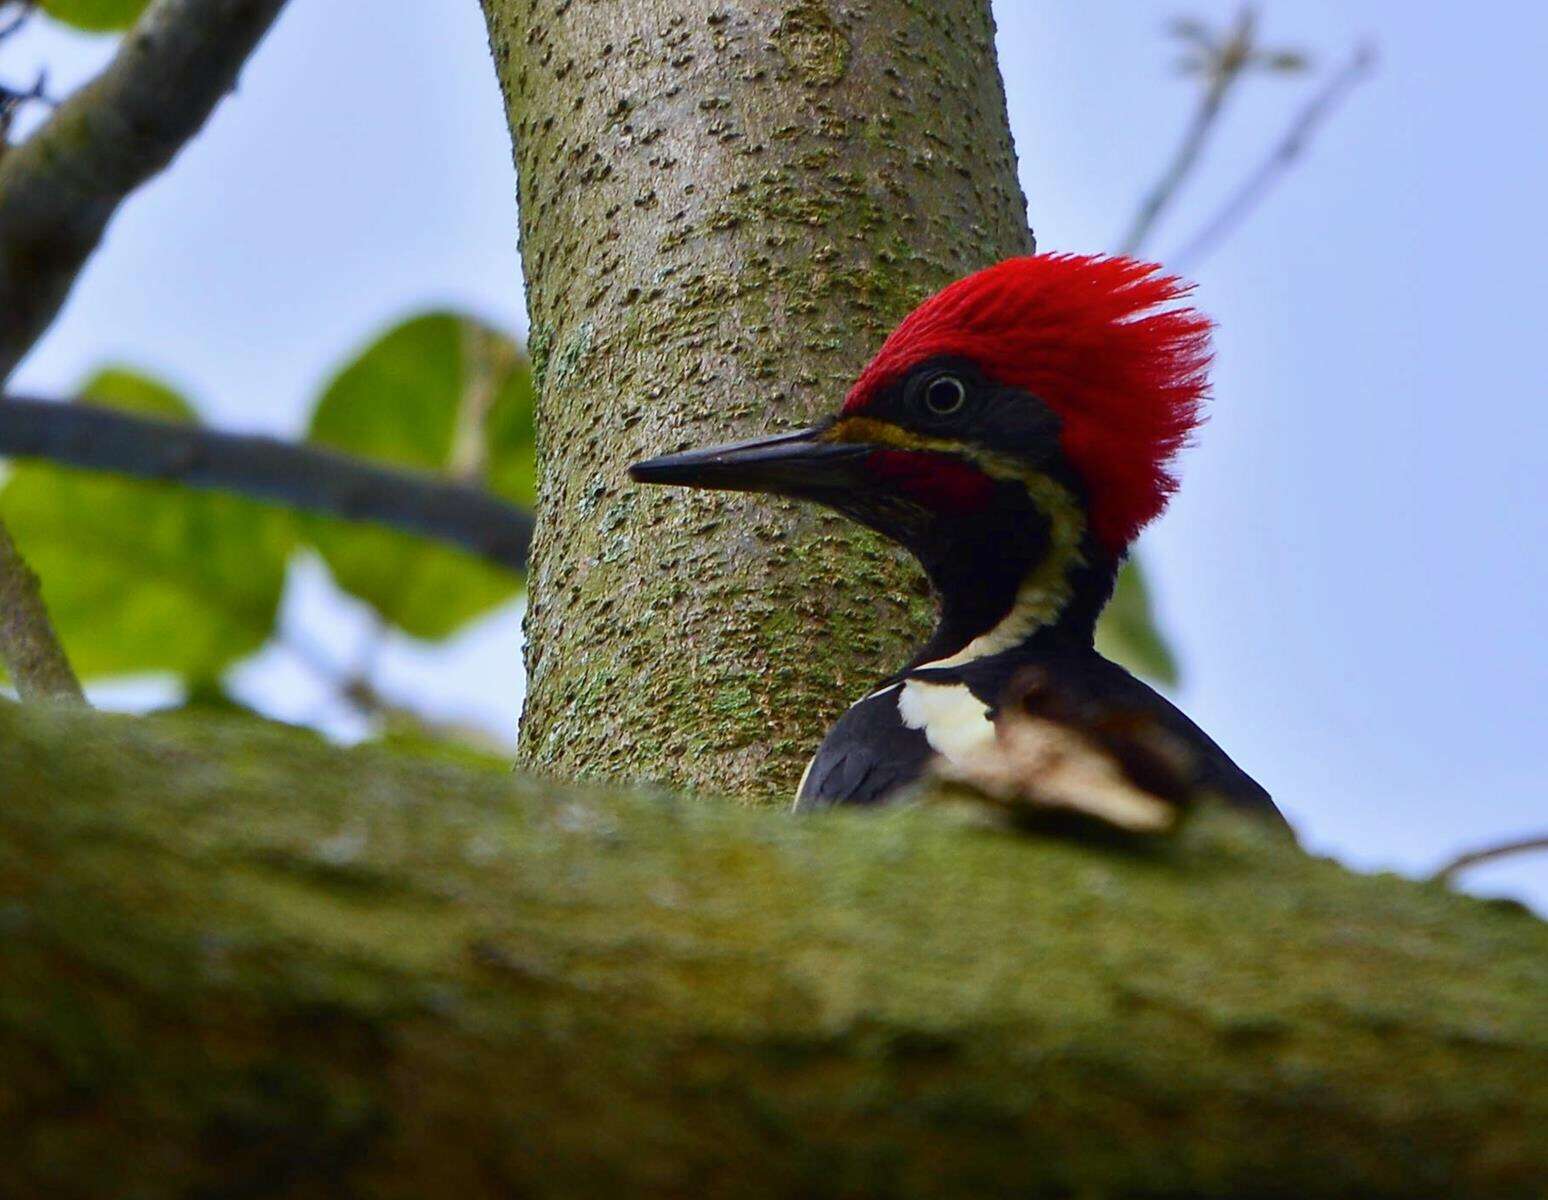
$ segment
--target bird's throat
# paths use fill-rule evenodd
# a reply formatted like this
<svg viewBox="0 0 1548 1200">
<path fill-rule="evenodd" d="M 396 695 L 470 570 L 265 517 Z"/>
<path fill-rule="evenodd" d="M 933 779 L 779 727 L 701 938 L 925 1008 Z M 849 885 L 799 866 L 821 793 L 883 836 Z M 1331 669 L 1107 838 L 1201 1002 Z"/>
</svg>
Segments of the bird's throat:
<svg viewBox="0 0 1548 1200">
<path fill-rule="evenodd" d="M 931 551 L 917 553 L 941 600 L 941 616 L 934 635 L 911 664 L 950 667 L 997 655 L 1034 641 L 1091 643 L 1096 618 L 1110 596 L 1117 563 L 1090 538 L 1083 506 L 1064 485 L 1043 474 L 1026 479 L 1027 505 L 968 528 Z"/>
</svg>

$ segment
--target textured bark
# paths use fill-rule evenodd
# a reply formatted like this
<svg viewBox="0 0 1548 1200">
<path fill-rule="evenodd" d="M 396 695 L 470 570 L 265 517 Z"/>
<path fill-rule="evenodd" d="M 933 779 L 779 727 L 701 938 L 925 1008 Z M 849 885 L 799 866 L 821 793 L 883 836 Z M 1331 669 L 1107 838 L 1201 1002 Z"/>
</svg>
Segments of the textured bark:
<svg viewBox="0 0 1548 1200">
<path fill-rule="evenodd" d="M 764 501 L 637 489 L 623 475 L 630 460 L 686 446 L 793 426 L 835 408 L 857 370 L 908 307 L 955 276 L 1031 246 L 1010 140 L 987 0 L 605 0 L 484 0 L 519 163 L 522 246 L 538 381 L 540 492 L 528 622 L 529 687 L 520 754 L 527 765 L 556 774 L 643 778 L 785 801 L 826 726 L 925 631 L 928 610 L 922 578 L 877 540 L 827 515 Z"/>
<path fill-rule="evenodd" d="M 933 809 L 805 820 L 336 750 L 311 737 L 202 722 L 135 720 L 0 706 L 0 1195 L 70 1197 L 981 1196 L 1530 1197 L 1548 1174 L 1548 927 L 1522 910 L 1458 897 L 1437 886 L 1352 874 L 1225 817 L 1206 819 L 1169 850 L 1144 857 L 968 827 Z"/>
<path fill-rule="evenodd" d="M 84 695 L 44 604 L 38 580 L 19 552 L 4 522 L 0 520 L 0 660 L 22 699 L 83 704 Z"/>
</svg>

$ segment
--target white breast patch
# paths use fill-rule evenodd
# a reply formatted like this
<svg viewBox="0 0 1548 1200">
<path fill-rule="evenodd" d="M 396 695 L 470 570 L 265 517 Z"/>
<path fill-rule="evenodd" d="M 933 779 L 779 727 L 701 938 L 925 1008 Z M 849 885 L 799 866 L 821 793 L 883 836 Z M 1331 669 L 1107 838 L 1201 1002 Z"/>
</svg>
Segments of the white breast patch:
<svg viewBox="0 0 1548 1200">
<path fill-rule="evenodd" d="M 905 726 L 923 731 L 930 747 L 955 767 L 967 768 L 982 754 L 993 751 L 996 736 L 987 705 L 962 684 L 907 680 L 898 694 L 899 711 Z"/>
</svg>

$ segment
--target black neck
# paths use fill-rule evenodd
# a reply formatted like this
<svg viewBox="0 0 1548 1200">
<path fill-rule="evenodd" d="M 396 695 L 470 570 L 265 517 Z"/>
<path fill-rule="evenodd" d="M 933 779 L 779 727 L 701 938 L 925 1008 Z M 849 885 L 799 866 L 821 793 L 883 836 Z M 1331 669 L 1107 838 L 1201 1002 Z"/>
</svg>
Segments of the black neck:
<svg viewBox="0 0 1548 1200">
<path fill-rule="evenodd" d="M 925 570 L 940 599 L 941 616 L 932 636 L 909 666 L 950 657 L 1001 623 L 1012 611 L 1024 581 L 1056 551 L 1051 543 L 1049 518 L 1028 502 L 1004 506 L 989 518 L 938 532 L 931 539 L 909 547 Z M 1081 544 L 1081 559 L 1067 567 L 1068 597 L 1053 620 L 1027 632 L 1021 644 L 1032 648 L 1060 646 L 1091 647 L 1097 618 L 1112 595 L 1119 560 L 1086 535 Z"/>
</svg>

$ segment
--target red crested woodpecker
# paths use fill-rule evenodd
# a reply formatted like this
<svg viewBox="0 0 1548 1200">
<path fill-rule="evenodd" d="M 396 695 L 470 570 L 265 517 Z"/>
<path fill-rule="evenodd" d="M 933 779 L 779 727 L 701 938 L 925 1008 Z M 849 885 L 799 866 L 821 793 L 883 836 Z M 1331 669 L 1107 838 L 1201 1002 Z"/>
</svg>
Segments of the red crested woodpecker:
<svg viewBox="0 0 1548 1200">
<path fill-rule="evenodd" d="M 800 784 L 797 809 L 887 801 L 931 771 L 1023 808 L 1066 813 L 1137 833 L 1167 830 L 1192 797 L 1211 794 L 1238 808 L 1282 821 L 1268 794 L 1171 703 L 1093 649 L 1093 630 L 1131 541 L 1162 510 L 1176 485 L 1170 462 L 1196 428 L 1207 387 L 1211 322 L 1184 302 L 1191 287 L 1152 264 L 1112 257 L 1046 254 L 1007 260 L 952 284 L 916 308 L 886 340 L 832 418 L 793 433 L 651 459 L 630 468 L 639 482 L 770 493 L 824 503 L 901 544 L 921 563 L 940 599 L 939 625 L 911 661 L 848 709 L 826 737 Z"/>
</svg>

